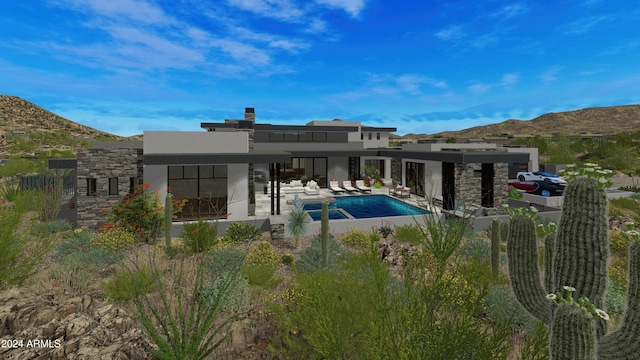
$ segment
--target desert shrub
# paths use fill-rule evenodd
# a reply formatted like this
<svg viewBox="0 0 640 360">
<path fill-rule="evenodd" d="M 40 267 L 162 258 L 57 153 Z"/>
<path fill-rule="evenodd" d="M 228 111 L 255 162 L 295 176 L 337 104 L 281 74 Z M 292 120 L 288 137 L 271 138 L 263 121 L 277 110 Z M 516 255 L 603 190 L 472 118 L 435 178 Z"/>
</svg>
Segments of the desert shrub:
<svg viewBox="0 0 640 360">
<path fill-rule="evenodd" d="M 204 266 L 208 271 L 214 277 L 227 272 L 233 271 L 238 272 L 245 258 L 245 254 L 231 246 L 219 246 L 214 248 L 207 253 L 207 257 Z"/>
<path fill-rule="evenodd" d="M 485 261 L 491 261 L 491 244 L 488 239 L 475 235 L 474 235 L 467 238 L 464 242 L 461 249 L 463 254 L 478 260 Z"/>
<path fill-rule="evenodd" d="M 543 322 L 537 322 L 535 329 L 529 333 L 523 345 L 521 353 L 520 360 L 549 360 L 550 357 L 548 349 L 548 328 Z"/>
<path fill-rule="evenodd" d="M 96 246 L 92 242 L 93 233 L 84 231 L 77 233 L 71 233 L 56 249 L 57 260 L 59 264 L 73 267 L 77 265 L 85 269 L 85 271 L 91 271 L 100 267 L 118 263 L 124 258 L 124 254 L 120 252 L 114 252 L 110 250 Z"/>
<path fill-rule="evenodd" d="M 18 231 L 24 213 L 19 210 L 20 204 L 13 208 L 0 208 L 0 290 L 13 286 L 18 286 L 25 280 L 32 275 L 52 246 L 52 240 L 48 237 L 34 239 Z"/>
<path fill-rule="evenodd" d="M 507 326 L 525 330 L 532 334 L 536 327 L 537 320 L 530 315 L 522 306 L 509 286 L 504 286 L 497 286 L 487 292 L 484 300 L 487 316 L 498 323 Z"/>
<path fill-rule="evenodd" d="M 622 288 L 613 284 L 607 288 L 607 292 L 605 298 L 606 309 L 609 314 L 622 315 L 625 313 L 626 308 L 627 304 L 626 297 L 626 291 Z"/>
<path fill-rule="evenodd" d="M 95 234 L 93 238 L 93 242 L 97 247 L 115 252 L 117 252 L 129 249 L 135 244 L 135 236 L 125 227 L 115 226 L 101 231 Z"/>
<path fill-rule="evenodd" d="M 244 264 L 240 267 L 242 272 L 246 277 L 249 285 L 255 286 L 259 286 L 267 289 L 271 288 L 281 282 L 283 278 L 274 278 L 275 272 L 277 268 L 275 267 L 262 264 L 263 265 L 248 264 Z"/>
<path fill-rule="evenodd" d="M 419 245 L 421 240 L 423 237 L 423 233 L 421 229 L 418 225 L 414 224 L 407 224 L 400 226 L 396 226 L 394 230 L 396 240 L 403 242 L 407 242 L 407 243 L 415 245 Z"/>
<path fill-rule="evenodd" d="M 309 273 L 324 268 L 323 264 L 321 239 L 319 235 L 311 240 L 311 245 L 300 254 L 297 264 L 297 268 L 300 273 Z M 346 252 L 334 238 L 331 234 L 328 241 L 328 263 L 327 268 L 330 269 L 346 257 Z"/>
<path fill-rule="evenodd" d="M 282 263 L 288 265 L 293 264 L 293 263 L 295 260 L 294 255 L 290 253 L 285 253 L 282 257 L 281 259 Z"/>
<path fill-rule="evenodd" d="M 233 223 L 226 229 L 224 237 L 225 241 L 233 243 L 240 242 L 249 242 L 258 239 L 262 234 L 260 230 L 254 225 L 246 222 L 239 221 Z"/>
<path fill-rule="evenodd" d="M 609 232 L 610 236 L 610 250 L 615 253 L 621 254 L 622 255 L 626 255 L 628 251 L 629 247 L 629 239 L 623 235 L 621 231 L 613 231 L 613 230 Z"/>
<path fill-rule="evenodd" d="M 0 182 L 0 198 L 4 199 L 9 202 L 14 202 L 18 197 L 20 193 L 20 185 L 16 183 L 12 183 L 5 181 L 2 182 Z"/>
<path fill-rule="evenodd" d="M 126 301 L 150 292 L 157 288 L 157 283 L 155 275 L 147 265 L 133 270 L 131 270 L 124 268 L 117 271 L 113 280 L 107 281 L 101 284 L 104 292 L 106 296 L 116 301 Z"/>
<path fill-rule="evenodd" d="M 351 255 L 332 271 L 321 270 L 297 276 L 295 286 L 277 298 L 272 306 L 279 329 L 278 338 L 273 338 L 273 347 L 281 358 L 347 359 L 351 358 L 436 359 L 506 359 L 510 349 L 509 340 L 510 329 L 500 325 L 488 323 L 476 317 L 482 306 L 485 284 L 480 287 L 468 286 L 469 282 L 453 272 L 443 276 L 438 266 L 433 267 L 420 256 L 409 259 L 403 270 L 404 283 L 399 282 L 380 259 L 375 248 L 371 248 L 366 251 Z"/>
<path fill-rule="evenodd" d="M 224 272 L 216 275 L 211 281 L 204 284 L 200 293 L 200 299 L 206 306 L 213 306 L 215 302 L 220 296 L 226 285 L 228 284 L 228 288 L 221 306 L 221 312 L 234 312 L 239 310 L 247 304 L 249 299 L 249 282 L 245 276 L 238 276 L 238 272 Z"/>
<path fill-rule="evenodd" d="M 32 232 L 33 235 L 43 236 L 47 236 L 54 233 L 66 230 L 72 229 L 72 225 L 69 221 L 61 219 L 50 221 L 33 223 Z"/>
<path fill-rule="evenodd" d="M 280 258 L 276 252 L 272 250 L 271 245 L 268 241 L 262 241 L 258 246 L 249 252 L 246 257 L 246 263 L 253 265 L 263 265 L 269 267 L 276 268 L 280 262 Z"/>
<path fill-rule="evenodd" d="M 626 291 L 627 286 L 628 282 L 628 278 L 627 273 L 625 269 L 618 266 L 617 267 L 615 263 L 608 266 L 608 273 L 611 285 L 620 289 Z"/>
<path fill-rule="evenodd" d="M 361 229 L 356 228 L 352 228 L 342 234 L 341 238 L 341 242 L 345 245 L 356 247 L 367 247 L 370 243 L 370 233 Z"/>
<path fill-rule="evenodd" d="M 199 253 L 210 249 L 218 243 L 217 233 L 218 235 L 218 225 L 204 220 L 199 220 L 196 222 L 192 222 L 184 223 L 181 235 L 188 249 L 193 253 Z"/>
<path fill-rule="evenodd" d="M 138 187 L 130 193 L 120 202 L 107 211 L 107 219 L 112 223 L 129 228 L 136 238 L 137 241 L 148 241 L 157 237 L 162 229 L 164 221 L 163 205 L 160 201 L 158 193 L 152 193 L 148 190 L 149 184 L 145 184 Z"/>
</svg>

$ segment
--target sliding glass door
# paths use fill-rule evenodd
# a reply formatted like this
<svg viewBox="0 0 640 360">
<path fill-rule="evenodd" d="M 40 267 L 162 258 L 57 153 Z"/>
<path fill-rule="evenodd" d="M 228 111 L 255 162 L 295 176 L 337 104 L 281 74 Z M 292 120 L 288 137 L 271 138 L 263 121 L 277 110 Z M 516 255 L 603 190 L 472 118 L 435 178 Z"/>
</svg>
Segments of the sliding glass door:
<svg viewBox="0 0 640 360">
<path fill-rule="evenodd" d="M 406 162 L 405 169 L 405 185 L 411 189 L 411 193 L 415 194 L 422 197 L 425 196 L 425 164 L 423 163 L 410 162 Z"/>
</svg>

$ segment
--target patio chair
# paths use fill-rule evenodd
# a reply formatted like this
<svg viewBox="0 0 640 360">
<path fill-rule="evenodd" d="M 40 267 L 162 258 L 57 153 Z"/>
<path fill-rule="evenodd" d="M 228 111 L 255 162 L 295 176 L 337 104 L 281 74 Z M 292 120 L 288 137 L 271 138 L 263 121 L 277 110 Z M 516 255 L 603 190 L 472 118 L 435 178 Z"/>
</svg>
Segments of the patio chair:
<svg viewBox="0 0 640 360">
<path fill-rule="evenodd" d="M 355 185 L 355 186 L 359 191 L 363 193 L 366 192 L 370 192 L 372 191 L 371 188 L 367 187 L 364 182 L 364 180 L 356 180 Z"/>
<path fill-rule="evenodd" d="M 338 181 L 333 180 L 329 182 L 329 190 L 336 194 L 343 193 L 346 191 L 346 190 L 340 187 Z"/>
<path fill-rule="evenodd" d="M 357 189 L 352 186 L 351 187 L 351 182 L 348 180 L 344 180 L 342 184 L 343 184 L 342 188 L 346 190 L 346 191 L 350 193 L 359 191 Z"/>
<path fill-rule="evenodd" d="M 389 192 L 392 195 L 396 196 L 400 198 L 406 197 L 410 197 L 410 188 L 406 187 L 403 187 L 402 185 L 398 185 L 394 187 L 390 187 Z"/>
</svg>

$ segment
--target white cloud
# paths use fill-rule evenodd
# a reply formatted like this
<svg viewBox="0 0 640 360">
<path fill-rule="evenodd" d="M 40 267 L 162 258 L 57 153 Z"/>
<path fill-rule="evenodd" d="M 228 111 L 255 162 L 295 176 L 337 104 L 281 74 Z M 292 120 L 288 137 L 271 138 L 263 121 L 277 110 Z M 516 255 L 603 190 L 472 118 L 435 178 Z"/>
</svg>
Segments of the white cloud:
<svg viewBox="0 0 640 360">
<path fill-rule="evenodd" d="M 365 5 L 365 0 L 314 0 L 318 3 L 329 7 L 343 10 L 351 15 L 352 17 L 357 18 L 363 9 Z"/>
<path fill-rule="evenodd" d="M 446 41 L 453 41 L 461 39 L 465 37 L 465 33 L 463 32 L 462 27 L 458 25 L 454 25 L 439 31 L 435 35 L 438 39 Z"/>
<path fill-rule="evenodd" d="M 529 10 L 526 4 L 520 3 L 510 4 L 505 6 L 501 8 L 497 11 L 490 15 L 494 17 L 499 17 L 504 19 L 508 19 L 525 14 Z"/>
<path fill-rule="evenodd" d="M 509 87 L 515 85 L 519 80 L 519 75 L 517 74 L 504 74 L 501 80 L 500 85 L 507 87 Z"/>
<path fill-rule="evenodd" d="M 559 28 L 562 33 L 569 35 L 581 35 L 589 32 L 593 30 L 601 24 L 612 20 L 611 16 L 603 15 L 598 16 L 589 16 L 572 22 L 564 25 Z"/>
<path fill-rule="evenodd" d="M 546 83 L 551 82 L 552 82 L 558 79 L 557 76 L 558 72 L 559 72 L 565 67 L 561 66 L 554 66 L 544 71 L 541 76 L 541 80 Z"/>
<path fill-rule="evenodd" d="M 110 0 L 106 1 L 102 0 L 54 0 L 54 3 L 69 6 L 79 11 L 103 17 L 114 19 L 126 19 L 143 24 L 170 24 L 175 23 L 175 20 L 164 13 L 162 9 L 148 2 L 139 0 Z"/>
<path fill-rule="evenodd" d="M 286 21 L 298 22 L 304 15 L 304 11 L 299 8 L 293 3 L 287 0 L 228 0 L 228 4 L 234 6 L 243 10 L 255 13 L 261 16 Z"/>
<path fill-rule="evenodd" d="M 481 83 L 476 83 L 474 84 L 469 86 L 468 89 L 471 92 L 475 94 L 483 94 L 489 91 L 493 86 L 494 85 Z"/>
</svg>

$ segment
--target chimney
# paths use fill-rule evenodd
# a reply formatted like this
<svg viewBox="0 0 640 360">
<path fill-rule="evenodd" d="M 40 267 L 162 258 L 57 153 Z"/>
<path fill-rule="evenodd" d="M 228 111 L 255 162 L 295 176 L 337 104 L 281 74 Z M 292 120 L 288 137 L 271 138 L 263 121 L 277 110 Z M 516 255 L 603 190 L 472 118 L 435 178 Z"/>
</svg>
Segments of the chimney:
<svg viewBox="0 0 640 360">
<path fill-rule="evenodd" d="M 244 120 L 246 121 L 250 121 L 253 123 L 255 123 L 255 109 L 253 108 L 245 108 Z"/>
</svg>

